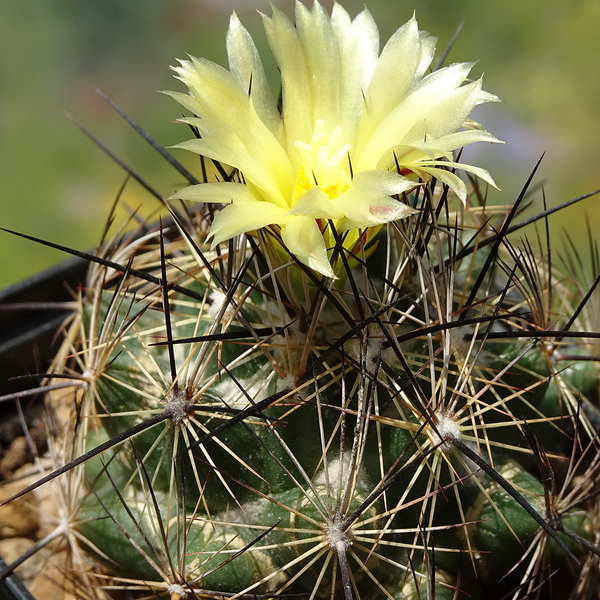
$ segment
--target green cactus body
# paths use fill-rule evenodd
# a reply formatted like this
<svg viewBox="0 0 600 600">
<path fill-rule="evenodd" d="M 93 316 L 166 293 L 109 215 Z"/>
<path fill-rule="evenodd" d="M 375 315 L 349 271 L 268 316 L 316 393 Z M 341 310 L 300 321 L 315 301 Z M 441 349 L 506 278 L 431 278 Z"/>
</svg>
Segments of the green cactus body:
<svg viewBox="0 0 600 600">
<path fill-rule="evenodd" d="M 539 528 L 538 524 L 521 508 L 518 503 L 493 481 L 486 480 L 467 517 L 469 521 L 476 521 L 470 532 L 473 541 L 479 553 L 476 558 L 477 575 L 482 579 L 497 580 L 508 572 L 516 563 L 515 558 L 521 556 L 525 551 L 527 541 L 535 535 Z M 543 488 L 539 481 L 525 471 L 516 463 L 509 461 L 497 467 L 499 473 L 513 484 L 538 512 L 543 513 Z"/>
<path fill-rule="evenodd" d="M 424 598 L 434 597 L 443 600 L 453 600 L 457 598 L 465 599 L 470 598 L 477 600 L 481 599 L 481 591 L 476 587 L 470 586 L 468 591 L 458 585 L 456 580 L 449 575 L 439 570 L 435 582 L 427 581 L 421 581 L 417 583 L 414 579 L 406 581 L 393 595 L 394 599 L 399 600 L 420 600 Z"/>
<path fill-rule="evenodd" d="M 455 336 L 449 344 L 443 332 L 422 337 L 417 326 L 413 337 L 401 311 L 389 313 L 392 336 L 370 323 L 367 334 L 344 338 L 351 329 L 332 307 L 343 300 L 345 309 L 356 318 L 366 308 L 347 296 L 347 283 L 335 292 L 334 300 L 303 326 L 309 333 L 299 333 L 297 299 L 281 314 L 272 300 L 283 291 L 244 283 L 230 293 L 232 306 L 218 305 L 225 297 L 204 267 L 197 266 L 189 285 L 197 299 L 176 291 L 169 294 L 170 334 L 165 323 L 163 290 L 146 284 L 146 290 L 100 291 L 100 298 L 85 304 L 84 314 L 102 305 L 101 318 L 84 317 L 87 335 L 109 350 L 90 371 L 95 374 L 82 403 L 96 424 L 90 443 L 101 443 L 156 416 L 163 418 L 85 466 L 89 490 L 77 517 L 88 549 L 118 575 L 218 592 L 243 593 L 345 593 L 341 562 L 345 560 L 354 594 L 364 597 L 417 597 L 431 587 L 431 551 L 439 572 L 433 575 L 437 595 L 469 594 L 511 573 L 516 582 L 523 572 L 529 543 L 545 539 L 553 565 L 565 560 L 564 552 L 507 491 L 481 472 L 454 447 L 455 440 L 470 444 L 545 519 L 544 488 L 536 475 L 535 453 L 525 447 L 523 430 L 529 419 L 535 436 L 556 377 L 562 377 L 572 392 L 590 393 L 596 381 L 588 360 L 552 376 L 546 356 L 535 346 L 512 342 L 473 343 L 469 349 Z M 563 526 L 593 543 L 591 514 L 582 507 L 560 512 Z M 575 540 L 559 533 L 568 550 L 581 557 L 583 551 Z M 430 303 L 413 314 L 423 319 L 437 307 Z M 566 432 L 564 420 L 549 420 L 548 426 Z M 246 270 L 254 281 L 265 280 L 260 271 Z M 468 340 L 474 328 L 462 328 L 459 335 Z M 310 360 L 301 368 L 307 342 Z M 394 350 L 394 335 L 404 340 Z M 179 245 L 164 249 L 176 255 Z M 178 379 L 172 383 L 174 362 Z M 167 344 L 168 338 L 184 343 Z"/>
</svg>

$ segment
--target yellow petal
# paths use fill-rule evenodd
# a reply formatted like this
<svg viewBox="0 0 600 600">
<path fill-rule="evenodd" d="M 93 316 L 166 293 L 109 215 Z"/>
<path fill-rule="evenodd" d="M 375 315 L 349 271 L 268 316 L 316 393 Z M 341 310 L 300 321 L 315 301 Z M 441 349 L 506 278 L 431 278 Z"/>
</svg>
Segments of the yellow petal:
<svg viewBox="0 0 600 600">
<path fill-rule="evenodd" d="M 311 10 L 297 0 L 295 13 L 296 19 L 296 27 L 309 74 L 319 73 L 318 77 L 313 76 L 309 78 L 313 122 L 321 118 L 329 127 L 339 119 L 340 93 L 340 52 L 336 36 L 333 29 L 330 18 L 325 10 L 318 2 L 314 2 Z M 284 100 L 284 110 L 287 117 L 288 111 L 287 101 L 289 96 L 285 95 Z"/>
<path fill-rule="evenodd" d="M 433 173 L 435 167 L 438 166 L 461 170 L 473 173 L 473 174 L 482 179 L 497 189 L 499 189 L 488 171 L 482 168 L 452 161 L 444 161 L 424 160 L 416 165 L 415 170 L 421 170 Z M 441 170 L 439 169 L 435 169 L 436 173 Z M 448 172 L 444 169 L 441 169 L 443 172 Z"/>
<path fill-rule="evenodd" d="M 168 198 L 167 200 L 179 199 L 188 201 L 212 203 L 220 203 L 227 204 L 235 201 L 244 202 L 257 202 L 257 200 L 250 190 L 247 185 L 229 182 L 203 183 L 183 188 Z"/>
<path fill-rule="evenodd" d="M 212 224 L 210 234 L 214 245 L 243 233 L 254 231 L 273 224 L 280 224 L 286 221 L 284 211 L 273 204 L 266 202 L 251 202 L 237 201 L 224 207 L 215 217 Z"/>
<path fill-rule="evenodd" d="M 448 186 L 459 198 L 466 205 L 467 193 L 467 189 L 465 183 L 456 175 L 444 169 L 432 167 L 420 167 L 420 171 L 422 171 L 437 179 Z"/>
<path fill-rule="evenodd" d="M 290 252 L 295 255 L 297 259 L 308 266 L 312 269 L 330 278 L 336 278 L 330 264 L 323 236 L 315 220 L 309 217 L 301 216 L 292 216 L 282 228 L 282 238 L 284 243 Z"/>
<path fill-rule="evenodd" d="M 379 58 L 369 86 L 366 91 L 365 108 L 365 113 L 361 122 L 361 129 L 368 132 L 379 123 L 403 100 L 413 83 L 416 71 L 420 64 L 422 55 L 417 22 L 414 17 L 395 32 L 385 46 Z"/>
<path fill-rule="evenodd" d="M 249 90 L 254 106 L 259 117 L 276 136 L 281 126 L 281 119 L 268 84 L 260 57 L 251 36 L 243 26 L 234 11 L 231 18 L 227 34 L 227 51 L 230 70 L 241 86 Z"/>
<path fill-rule="evenodd" d="M 271 19 L 262 14 L 265 31 L 272 51 L 281 73 L 282 96 L 285 109 L 285 118 L 286 140 L 288 153 L 291 159 L 295 157 L 297 166 L 298 152 L 294 145 L 297 140 L 310 140 L 316 118 L 313 119 L 311 75 L 308 70 L 303 48 L 296 30 L 285 15 L 274 6 Z"/>
<path fill-rule="evenodd" d="M 368 88 L 374 70 L 377 64 L 379 52 L 379 32 L 370 12 L 366 8 L 351 21 L 347 12 L 336 2 L 332 10 L 331 23 L 336 36 L 340 54 L 340 64 L 338 70 L 340 104 L 337 119 L 343 131 L 343 138 L 341 143 L 352 143 L 360 120 L 364 98 L 364 93 Z"/>
<path fill-rule="evenodd" d="M 420 117 L 413 128 L 407 133 L 405 138 L 408 143 L 420 142 L 438 138 L 454 132 L 460 128 L 477 103 L 482 81 L 480 80 L 461 86 L 454 90 L 441 91 L 435 100 L 430 100 L 425 110 L 420 111 Z"/>
<path fill-rule="evenodd" d="M 416 187 L 414 182 L 396 173 L 384 171 L 367 171 L 356 175 L 350 188 L 333 201 L 345 216 L 345 220 L 336 226 L 341 230 L 346 230 L 352 228 L 361 228 L 373 226 L 404 218 L 416 211 L 401 202 L 389 197 Z"/>
<path fill-rule="evenodd" d="M 445 135 L 439 138 L 419 144 L 417 148 L 422 149 L 429 148 L 443 152 L 449 152 L 476 142 L 505 143 L 488 132 L 484 129 L 472 129 L 474 130 L 460 131 Z"/>
<path fill-rule="evenodd" d="M 182 66 L 175 69 L 189 88 L 197 102 L 196 114 L 199 119 L 194 122 L 202 136 L 202 140 L 194 140 L 186 147 L 193 151 L 201 151 L 205 156 L 239 169 L 245 177 L 276 202 L 283 206 L 286 202 L 284 198 L 292 189 L 295 182 L 295 174 L 287 154 L 274 134 L 260 119 L 247 92 L 229 71 L 209 61 L 201 59 L 192 59 L 192 61 L 181 61 Z"/>
<path fill-rule="evenodd" d="M 343 217 L 344 215 L 333 201 L 317 186 L 310 189 L 299 199 L 291 210 L 286 214 L 298 216 L 309 216 L 315 219 L 338 219 Z"/>
<path fill-rule="evenodd" d="M 460 88 L 472 65 L 463 63 L 440 70 L 425 78 L 415 90 L 396 106 L 369 132 L 365 131 L 361 122 L 359 138 L 353 157 L 353 166 L 358 170 L 365 170 L 375 168 L 384 153 L 391 148 L 400 144 L 416 144 L 455 131 L 460 127 L 475 104 L 480 88 L 479 82 L 474 86 L 469 84 Z"/>
</svg>

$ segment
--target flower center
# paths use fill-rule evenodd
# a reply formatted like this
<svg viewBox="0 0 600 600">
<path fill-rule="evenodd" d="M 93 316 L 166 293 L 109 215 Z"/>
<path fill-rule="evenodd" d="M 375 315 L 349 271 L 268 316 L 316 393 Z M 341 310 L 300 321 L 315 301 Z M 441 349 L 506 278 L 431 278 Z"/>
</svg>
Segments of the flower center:
<svg viewBox="0 0 600 600">
<path fill-rule="evenodd" d="M 294 191 L 293 203 L 307 191 L 317 185 L 331 199 L 336 198 L 346 190 L 351 185 L 351 178 L 346 166 L 348 152 L 351 147 L 350 143 L 341 145 L 342 127 L 336 127 L 327 140 L 326 136 L 325 123 L 321 119 L 316 122 L 313 136 L 309 144 L 297 140 L 294 145 L 299 149 L 301 156 L 301 162 Z M 340 165 L 344 162 L 344 168 Z"/>
</svg>

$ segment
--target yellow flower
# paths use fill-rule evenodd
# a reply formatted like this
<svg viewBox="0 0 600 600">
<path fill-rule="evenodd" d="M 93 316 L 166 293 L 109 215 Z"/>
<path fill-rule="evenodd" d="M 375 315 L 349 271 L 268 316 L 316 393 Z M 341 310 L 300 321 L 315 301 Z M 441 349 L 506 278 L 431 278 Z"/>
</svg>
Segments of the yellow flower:
<svg viewBox="0 0 600 600">
<path fill-rule="evenodd" d="M 396 197 L 432 176 L 447 184 L 464 203 L 467 186 L 447 167 L 467 170 L 495 186 L 487 170 L 454 162 L 452 151 L 477 141 L 498 142 L 496 138 L 467 117 L 477 104 L 498 100 L 481 89 L 481 80 L 467 81 L 472 64 L 460 63 L 429 73 L 437 39 L 420 32 L 414 17 L 395 33 L 379 55 L 379 31 L 366 8 L 354 20 L 336 3 L 330 16 L 316 0 L 311 10 L 297 0 L 295 26 L 275 7 L 271 18 L 263 15 L 264 27 L 281 74 L 282 104 L 280 112 L 269 88 L 259 54 L 247 30 L 233 13 L 227 36 L 229 70 L 203 58 L 183 61 L 174 70 L 189 89 L 189 94 L 168 92 L 196 116 L 180 120 L 196 127 L 201 136 L 177 146 L 238 169 L 238 181 L 199 184 L 181 190 L 171 198 L 226 204 L 215 218 L 211 228 L 213 244 L 268 226 L 278 226 L 283 243 L 299 260 L 321 274 L 334 278 L 326 247 L 328 222 L 339 232 L 357 233 L 356 229 L 376 226 L 411 215 L 414 211 Z"/>
</svg>

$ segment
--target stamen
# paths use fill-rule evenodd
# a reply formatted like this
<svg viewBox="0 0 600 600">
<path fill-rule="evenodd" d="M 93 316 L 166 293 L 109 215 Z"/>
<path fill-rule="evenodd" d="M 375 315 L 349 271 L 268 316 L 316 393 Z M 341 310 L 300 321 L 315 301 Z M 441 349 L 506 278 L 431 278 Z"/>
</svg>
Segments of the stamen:
<svg viewBox="0 0 600 600">
<path fill-rule="evenodd" d="M 301 159 L 301 165 L 299 169 L 295 189 L 295 200 L 315 185 L 319 185 L 326 195 L 331 199 L 338 197 L 350 186 L 351 177 L 346 168 L 340 166 L 345 162 L 352 144 L 341 145 L 343 132 L 341 127 L 336 127 L 327 140 L 325 132 L 325 124 L 323 120 L 318 120 L 315 124 L 314 133 L 310 143 L 296 140 L 295 145 L 300 151 Z M 314 177 L 312 183 L 306 176 L 307 171 L 313 173 Z"/>
</svg>

